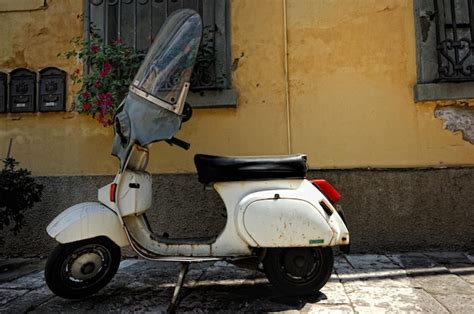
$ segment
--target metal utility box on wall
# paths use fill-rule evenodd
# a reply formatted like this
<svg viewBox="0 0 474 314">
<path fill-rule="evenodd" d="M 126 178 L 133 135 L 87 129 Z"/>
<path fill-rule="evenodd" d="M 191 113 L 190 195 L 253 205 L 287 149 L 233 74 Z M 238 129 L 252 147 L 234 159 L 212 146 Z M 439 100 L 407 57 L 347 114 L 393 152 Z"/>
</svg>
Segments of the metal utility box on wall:
<svg viewBox="0 0 474 314">
<path fill-rule="evenodd" d="M 10 74 L 10 102 L 9 111 L 13 113 L 26 112 L 35 112 L 36 84 L 36 73 L 27 69 L 23 68 L 19 68 L 14 70 Z"/>
<path fill-rule="evenodd" d="M 43 69 L 39 72 L 40 76 L 39 87 L 39 111 L 43 112 L 60 111 L 65 111 L 66 79 L 66 72 L 57 68 L 52 67 L 48 67 Z"/>
<path fill-rule="evenodd" d="M 0 72 L 0 113 L 2 113 L 6 112 L 7 100 L 7 83 L 8 75 L 5 73 Z"/>
</svg>

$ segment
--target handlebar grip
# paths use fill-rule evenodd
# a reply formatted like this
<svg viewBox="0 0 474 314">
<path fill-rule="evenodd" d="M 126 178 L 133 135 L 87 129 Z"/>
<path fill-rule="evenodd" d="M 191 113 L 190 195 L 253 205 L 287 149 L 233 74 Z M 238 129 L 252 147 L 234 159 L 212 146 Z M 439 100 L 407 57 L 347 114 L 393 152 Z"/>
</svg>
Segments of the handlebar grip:
<svg viewBox="0 0 474 314">
<path fill-rule="evenodd" d="M 175 145 L 180 147 L 184 149 L 185 150 L 189 150 L 191 145 L 188 143 L 174 137 L 170 138 L 172 139 L 166 140 L 167 143 L 171 145 Z"/>
</svg>

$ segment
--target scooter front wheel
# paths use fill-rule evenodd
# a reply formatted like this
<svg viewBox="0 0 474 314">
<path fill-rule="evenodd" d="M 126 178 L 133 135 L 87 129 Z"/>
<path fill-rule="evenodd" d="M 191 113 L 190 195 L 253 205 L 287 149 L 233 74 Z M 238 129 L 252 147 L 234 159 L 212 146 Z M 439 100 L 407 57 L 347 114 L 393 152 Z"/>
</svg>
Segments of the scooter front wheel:
<svg viewBox="0 0 474 314">
<path fill-rule="evenodd" d="M 106 237 L 99 237 L 66 244 L 59 244 L 48 258 L 45 269 L 45 276 L 46 282 L 51 291 L 57 295 L 64 298 L 73 299 L 83 298 L 91 295 L 97 292 L 105 286 L 113 277 L 117 271 L 120 263 L 121 254 L 120 247 Z"/>
<path fill-rule="evenodd" d="M 265 257 L 263 261 L 263 265 L 266 276 L 272 285 L 286 295 L 297 296 L 304 296 L 311 295 L 319 291 L 328 281 L 332 273 L 334 261 L 333 253 L 331 247 L 325 248 L 288 248 L 268 249 Z"/>
</svg>

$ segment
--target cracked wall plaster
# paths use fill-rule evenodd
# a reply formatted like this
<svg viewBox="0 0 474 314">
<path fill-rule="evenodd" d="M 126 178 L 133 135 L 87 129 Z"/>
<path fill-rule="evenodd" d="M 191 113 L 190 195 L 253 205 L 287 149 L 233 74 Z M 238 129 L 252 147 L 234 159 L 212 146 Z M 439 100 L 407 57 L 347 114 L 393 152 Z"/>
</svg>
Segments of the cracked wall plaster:
<svg viewBox="0 0 474 314">
<path fill-rule="evenodd" d="M 454 105 L 450 106 L 437 106 L 434 112 L 436 118 L 444 120 L 443 128 L 444 128 L 453 132 L 462 132 L 464 140 L 474 144 L 474 107 L 467 105 L 461 106 Z"/>
</svg>

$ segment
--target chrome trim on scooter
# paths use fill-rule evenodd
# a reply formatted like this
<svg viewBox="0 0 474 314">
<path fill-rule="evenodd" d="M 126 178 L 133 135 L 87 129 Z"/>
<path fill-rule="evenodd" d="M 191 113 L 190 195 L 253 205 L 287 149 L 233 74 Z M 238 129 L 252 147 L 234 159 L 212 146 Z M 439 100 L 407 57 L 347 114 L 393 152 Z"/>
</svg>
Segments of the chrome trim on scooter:
<svg viewBox="0 0 474 314">
<path fill-rule="evenodd" d="M 130 84 L 129 91 L 132 93 L 140 97 L 145 99 L 150 102 L 158 106 L 168 110 L 177 114 L 179 114 L 178 109 L 177 107 L 173 106 L 162 100 Z"/>
</svg>

